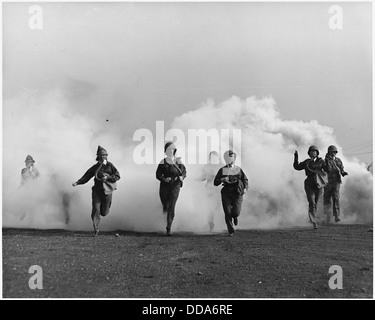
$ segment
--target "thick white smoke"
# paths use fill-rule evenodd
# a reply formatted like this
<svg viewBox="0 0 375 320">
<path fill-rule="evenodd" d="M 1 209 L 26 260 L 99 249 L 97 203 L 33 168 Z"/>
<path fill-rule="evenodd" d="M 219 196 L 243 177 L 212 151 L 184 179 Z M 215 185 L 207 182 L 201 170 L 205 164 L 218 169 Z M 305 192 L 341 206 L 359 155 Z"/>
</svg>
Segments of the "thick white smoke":
<svg viewBox="0 0 375 320">
<path fill-rule="evenodd" d="M 219 130 L 223 128 L 240 128 L 242 133 L 241 160 L 241 166 L 249 178 L 250 186 L 250 191 L 245 198 L 241 215 L 241 226 L 247 228 L 258 228 L 287 227 L 307 224 L 307 202 L 303 187 L 304 171 L 295 171 L 292 166 L 294 149 L 299 151 L 299 160 L 302 161 L 308 157 L 307 152 L 308 147 L 313 144 L 319 148 L 320 156 L 324 158 L 329 145 L 334 144 L 341 149 L 333 134 L 333 129 L 325 126 L 319 125 L 317 121 L 306 122 L 298 121 L 287 121 L 281 119 L 275 102 L 272 98 L 258 99 L 251 97 L 245 100 L 233 97 L 217 106 L 211 100 L 199 109 L 185 114 L 175 119 L 173 126 L 185 130 L 192 128 L 204 128 L 208 130 L 213 127 Z M 366 170 L 365 165 L 347 158 L 343 155 L 339 154 L 349 174 L 344 180 L 341 190 L 341 199 L 342 221 L 360 223 L 372 221 L 372 175 Z M 202 202 L 199 192 L 193 187 L 190 192 L 195 192 L 194 198 L 198 199 L 197 204 Z M 319 212 L 320 218 L 323 219 L 323 212 Z M 198 220 L 199 213 L 195 211 Z"/>
<path fill-rule="evenodd" d="M 48 94 L 38 95 L 25 95 L 4 101 L 3 124 L 4 139 L 3 154 L 3 227 L 41 228 L 63 228 L 75 230 L 91 230 L 91 190 L 93 180 L 84 185 L 73 188 L 71 184 L 83 175 L 86 170 L 95 163 L 96 146 L 101 145 L 110 153 L 108 160 L 116 166 L 121 175 L 109 215 L 101 221 L 101 230 L 164 231 L 165 224 L 158 193 L 159 183 L 154 176 L 159 159 L 152 165 L 136 165 L 133 159 L 133 151 L 137 144 L 124 134 L 123 128 L 127 123 L 106 124 L 102 114 L 98 117 L 87 105 L 77 109 L 77 104 L 72 106 L 69 99 L 58 90 Z M 335 144 L 341 150 L 330 128 L 320 125 L 315 121 L 307 122 L 281 120 L 275 101 L 271 98 L 257 99 L 253 96 L 245 100 L 234 97 L 217 105 L 211 100 L 199 108 L 175 118 L 172 127 L 187 133 L 189 129 L 241 129 L 241 166 L 249 178 L 250 189 L 244 200 L 240 221 L 240 228 L 263 228 L 286 227 L 307 225 L 307 203 L 303 188 L 304 172 L 295 171 L 292 166 L 294 149 L 299 150 L 300 160 L 306 159 L 308 146 L 313 144 L 318 146 L 323 157 L 329 144 Z M 189 164 L 185 161 L 188 173 L 177 203 L 173 230 L 200 232 L 208 232 L 208 216 L 211 211 L 215 212 L 216 231 L 225 229 L 224 220 L 220 199 L 220 186 L 216 194 L 208 196 L 203 182 L 199 180 L 202 164 Z M 344 180 L 341 192 L 342 221 L 350 223 L 372 222 L 372 175 L 366 170 L 365 165 L 339 154 L 349 174 Z M 33 156 L 42 177 L 20 188 L 21 178 L 20 173 L 28 154 Z M 192 141 L 176 141 L 178 151 L 187 150 Z"/>
</svg>

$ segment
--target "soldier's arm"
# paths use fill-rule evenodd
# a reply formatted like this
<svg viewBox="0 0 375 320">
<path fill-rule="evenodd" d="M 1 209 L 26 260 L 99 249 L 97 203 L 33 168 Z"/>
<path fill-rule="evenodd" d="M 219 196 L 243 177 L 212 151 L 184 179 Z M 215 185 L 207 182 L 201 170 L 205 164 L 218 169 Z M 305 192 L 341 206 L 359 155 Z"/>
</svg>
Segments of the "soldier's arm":
<svg viewBox="0 0 375 320">
<path fill-rule="evenodd" d="M 248 179 L 246 175 L 241 168 L 242 177 L 242 181 L 244 185 L 244 189 L 248 190 Z"/>
<path fill-rule="evenodd" d="M 298 159 L 299 158 L 295 158 L 294 161 L 293 165 L 294 169 L 300 171 L 305 169 L 306 167 L 306 161 L 300 162 L 299 164 Z"/>
<path fill-rule="evenodd" d="M 344 170 L 344 166 L 341 160 L 340 159 L 340 164 L 339 166 L 341 175 L 344 177 L 345 176 L 349 174 Z"/>
<path fill-rule="evenodd" d="M 214 179 L 214 184 L 215 186 L 219 186 L 222 182 L 222 169 L 219 169 L 219 170 L 216 175 Z"/>
<path fill-rule="evenodd" d="M 77 185 L 81 185 L 87 183 L 95 174 L 96 164 L 86 171 L 86 172 L 76 183 Z"/>
<path fill-rule="evenodd" d="M 107 179 L 108 182 L 115 182 L 119 180 L 120 179 L 120 175 L 119 172 L 113 164 L 112 163 L 111 169 L 112 173 Z"/>
<path fill-rule="evenodd" d="M 180 163 L 180 168 L 182 172 L 180 176 L 184 179 L 186 178 L 187 173 L 186 168 L 183 163 Z"/>
<path fill-rule="evenodd" d="M 159 181 L 163 182 L 167 182 L 165 178 L 164 177 L 163 166 L 162 161 L 160 164 L 159 162 L 156 172 L 156 177 Z"/>
<path fill-rule="evenodd" d="M 325 172 L 324 167 L 325 169 L 325 163 L 324 159 L 320 158 L 318 168 L 320 170 L 324 170 Z"/>
</svg>

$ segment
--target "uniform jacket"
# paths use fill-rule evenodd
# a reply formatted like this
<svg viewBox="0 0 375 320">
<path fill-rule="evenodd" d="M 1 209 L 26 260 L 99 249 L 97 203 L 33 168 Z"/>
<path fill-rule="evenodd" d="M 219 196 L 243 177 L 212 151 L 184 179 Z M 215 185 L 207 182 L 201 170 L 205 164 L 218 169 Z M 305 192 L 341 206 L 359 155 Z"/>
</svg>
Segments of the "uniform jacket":
<svg viewBox="0 0 375 320">
<path fill-rule="evenodd" d="M 310 158 L 307 159 L 302 162 L 298 162 L 298 158 L 295 157 L 293 165 L 294 169 L 299 171 L 304 170 L 306 175 L 308 179 L 314 179 L 314 176 L 316 172 L 316 170 L 324 169 L 325 163 L 325 162 L 322 158 L 318 157 L 314 161 Z"/>
<path fill-rule="evenodd" d="M 344 171 L 344 167 L 342 162 L 341 159 L 340 159 L 336 157 L 332 157 L 327 154 L 325 158 L 325 164 L 324 169 L 328 174 L 328 182 L 331 183 L 342 183 L 341 175 L 342 176 L 344 176 L 346 172 Z"/>
<path fill-rule="evenodd" d="M 178 186 L 182 187 L 183 183 L 180 179 L 179 176 L 183 177 L 184 180 L 186 176 L 186 169 L 183 163 L 178 158 L 175 164 L 168 163 L 165 157 L 159 164 L 156 171 L 156 177 L 160 182 L 160 186 L 163 187 L 171 187 Z M 167 178 L 171 178 L 171 181 L 169 182 L 166 181 Z"/>
<path fill-rule="evenodd" d="M 87 171 L 77 182 L 79 185 L 87 183 L 94 176 L 94 185 L 91 189 L 97 191 L 102 191 L 108 194 L 108 190 L 106 186 L 104 186 L 104 182 L 100 179 L 101 176 L 106 175 L 108 176 L 107 181 L 113 184 L 120 179 L 120 175 L 118 171 L 112 163 L 107 161 L 107 163 L 103 164 L 97 163 L 87 170 Z"/>
<path fill-rule="evenodd" d="M 231 167 L 227 165 L 221 168 L 220 168 L 216 175 L 214 179 L 214 186 L 218 186 L 223 183 L 222 193 L 231 193 L 241 195 L 243 194 L 243 189 L 248 189 L 248 179 L 246 175 L 240 167 L 234 165 Z M 220 180 L 225 177 L 229 177 L 229 183 L 224 183 Z"/>
</svg>

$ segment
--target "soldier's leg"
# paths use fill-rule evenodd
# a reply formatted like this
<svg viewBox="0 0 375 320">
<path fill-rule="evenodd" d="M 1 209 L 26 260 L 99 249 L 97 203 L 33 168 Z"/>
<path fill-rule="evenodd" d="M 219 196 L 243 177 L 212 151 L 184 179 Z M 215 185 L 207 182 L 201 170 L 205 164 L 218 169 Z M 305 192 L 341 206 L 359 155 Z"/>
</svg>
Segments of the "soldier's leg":
<svg viewBox="0 0 375 320">
<path fill-rule="evenodd" d="M 340 206 L 339 202 L 340 194 L 340 184 L 338 183 L 334 185 L 333 190 L 333 214 L 335 217 L 335 221 L 338 222 L 340 221 Z"/>
<path fill-rule="evenodd" d="M 233 218 L 236 217 L 238 217 L 240 214 L 242 206 L 243 198 L 242 196 L 236 196 L 233 200 L 233 206 L 231 214 Z"/>
<path fill-rule="evenodd" d="M 160 199 L 163 207 L 163 214 L 166 215 L 167 221 L 167 235 L 170 235 L 170 218 L 168 212 L 170 212 L 170 208 L 171 202 L 170 197 L 171 199 L 171 193 L 170 188 L 164 187 L 166 186 L 161 186 L 159 192 Z"/>
<path fill-rule="evenodd" d="M 225 216 L 225 220 L 229 234 L 232 235 L 235 231 L 233 226 L 231 210 L 232 210 L 232 202 L 231 198 L 228 194 L 224 193 L 222 193 L 222 204 Z"/>
<path fill-rule="evenodd" d="M 323 201 L 324 207 L 324 214 L 326 215 L 327 223 L 329 223 L 331 222 L 331 218 L 332 196 L 332 184 L 328 184 L 324 189 Z"/>
<path fill-rule="evenodd" d="M 316 219 L 317 215 L 317 210 L 319 201 L 323 193 L 323 189 L 321 188 L 320 188 L 315 187 L 314 189 L 315 195 L 314 204 L 315 202 L 314 211 L 314 216 Z"/>
<path fill-rule="evenodd" d="M 310 185 L 309 181 L 305 180 L 305 190 L 309 206 L 308 214 L 310 222 L 313 223 L 314 227 L 316 227 L 315 214 L 316 206 L 315 199 L 316 197 L 314 188 Z"/>
<path fill-rule="evenodd" d="M 159 191 L 159 194 L 163 209 L 163 214 L 167 214 L 168 200 L 169 196 L 169 192 L 166 187 L 161 187 Z"/>
<path fill-rule="evenodd" d="M 181 187 L 177 186 L 171 190 L 171 193 L 168 201 L 167 212 L 167 233 L 169 236 L 171 232 L 171 228 L 175 215 L 175 208 L 177 200 L 179 195 L 180 188 Z"/>
<path fill-rule="evenodd" d="M 94 191 L 92 191 L 92 209 L 91 218 L 93 222 L 93 226 L 96 233 L 97 234 L 99 229 L 100 215 L 101 200 L 98 194 Z"/>
<path fill-rule="evenodd" d="M 323 193 L 323 189 L 321 188 L 317 188 L 316 186 L 315 191 L 315 212 L 316 212 L 319 201 Z"/>
<path fill-rule="evenodd" d="M 62 199 L 63 209 L 65 216 L 65 223 L 68 224 L 70 220 L 70 194 L 66 192 L 62 192 L 61 195 L 62 195 Z"/>
<path fill-rule="evenodd" d="M 111 206 L 112 200 L 112 194 L 107 194 L 109 195 L 103 195 L 101 201 L 101 208 L 100 215 L 104 217 L 104 216 L 108 215 Z"/>
<path fill-rule="evenodd" d="M 233 219 L 234 225 L 237 225 L 238 223 L 238 218 L 240 214 L 242 206 L 243 198 L 242 196 L 235 196 L 232 202 L 233 204 L 232 212 L 231 212 Z"/>
<path fill-rule="evenodd" d="M 214 206 L 215 206 L 213 193 L 211 189 L 206 186 L 206 197 L 208 198 L 207 215 L 209 230 L 211 232 L 213 231 L 214 227 L 214 213 L 215 215 Z M 216 189 L 215 191 L 217 191 Z"/>
</svg>

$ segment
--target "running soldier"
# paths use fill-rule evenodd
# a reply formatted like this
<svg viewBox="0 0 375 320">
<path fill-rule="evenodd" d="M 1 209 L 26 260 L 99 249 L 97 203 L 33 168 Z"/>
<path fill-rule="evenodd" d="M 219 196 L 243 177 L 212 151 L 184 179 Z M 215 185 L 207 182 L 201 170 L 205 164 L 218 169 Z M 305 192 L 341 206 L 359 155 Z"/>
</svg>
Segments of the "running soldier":
<svg viewBox="0 0 375 320">
<path fill-rule="evenodd" d="M 340 186 L 342 182 L 342 178 L 349 174 L 345 170 L 341 159 L 336 157 L 338 151 L 335 145 L 330 145 L 328 149 L 325 159 L 325 165 L 324 169 L 328 175 L 328 183 L 324 189 L 324 212 L 327 219 L 327 223 L 331 223 L 331 209 L 333 205 L 333 215 L 335 218 L 335 222 L 340 222 L 340 206 L 339 202 L 340 194 Z"/>
<path fill-rule="evenodd" d="M 317 205 L 319 200 L 322 193 L 322 189 L 318 188 L 315 179 L 316 171 L 321 170 L 324 166 L 325 162 L 322 158 L 318 157 L 319 151 L 316 146 L 309 146 L 308 152 L 309 158 L 299 163 L 298 160 L 298 153 L 299 152 L 295 151 L 294 156 L 294 161 L 293 165 L 294 169 L 299 171 L 304 170 L 307 177 L 304 182 L 304 187 L 308 202 L 309 206 L 308 214 L 310 222 L 313 224 L 314 229 L 318 228 L 316 220 L 316 215 Z"/>
<path fill-rule="evenodd" d="M 236 155 L 232 150 L 229 150 L 224 153 L 224 158 L 226 165 L 218 171 L 214 179 L 214 185 L 217 186 L 222 185 L 223 187 L 221 190 L 222 204 L 225 216 L 225 220 L 229 234 L 229 236 L 233 236 L 235 232 L 234 226 L 237 226 L 238 222 L 238 218 L 240 214 L 243 200 L 243 195 L 248 191 L 248 178 L 240 167 L 235 165 Z"/>
<path fill-rule="evenodd" d="M 163 214 L 167 215 L 166 235 L 171 237 L 171 229 L 175 214 L 175 208 L 178 197 L 179 197 L 180 189 L 183 185 L 183 181 L 186 177 L 186 169 L 180 158 L 176 156 L 177 149 L 172 142 L 167 142 L 164 147 L 164 151 L 166 156 L 159 164 L 156 171 L 156 177 L 160 182 L 159 194 L 163 209 Z"/>
<path fill-rule="evenodd" d="M 98 146 L 96 159 L 97 163 L 87 170 L 87 172 L 77 181 L 73 183 L 73 187 L 87 183 L 94 176 L 94 185 L 92 188 L 92 211 L 91 216 L 93 223 L 94 231 L 94 235 L 97 236 L 99 232 L 99 225 L 100 219 L 108 214 L 112 201 L 112 192 L 117 189 L 116 182 L 120 179 L 120 175 L 118 171 L 112 163 L 107 161 L 108 154 L 106 150 L 100 146 Z"/>
</svg>

